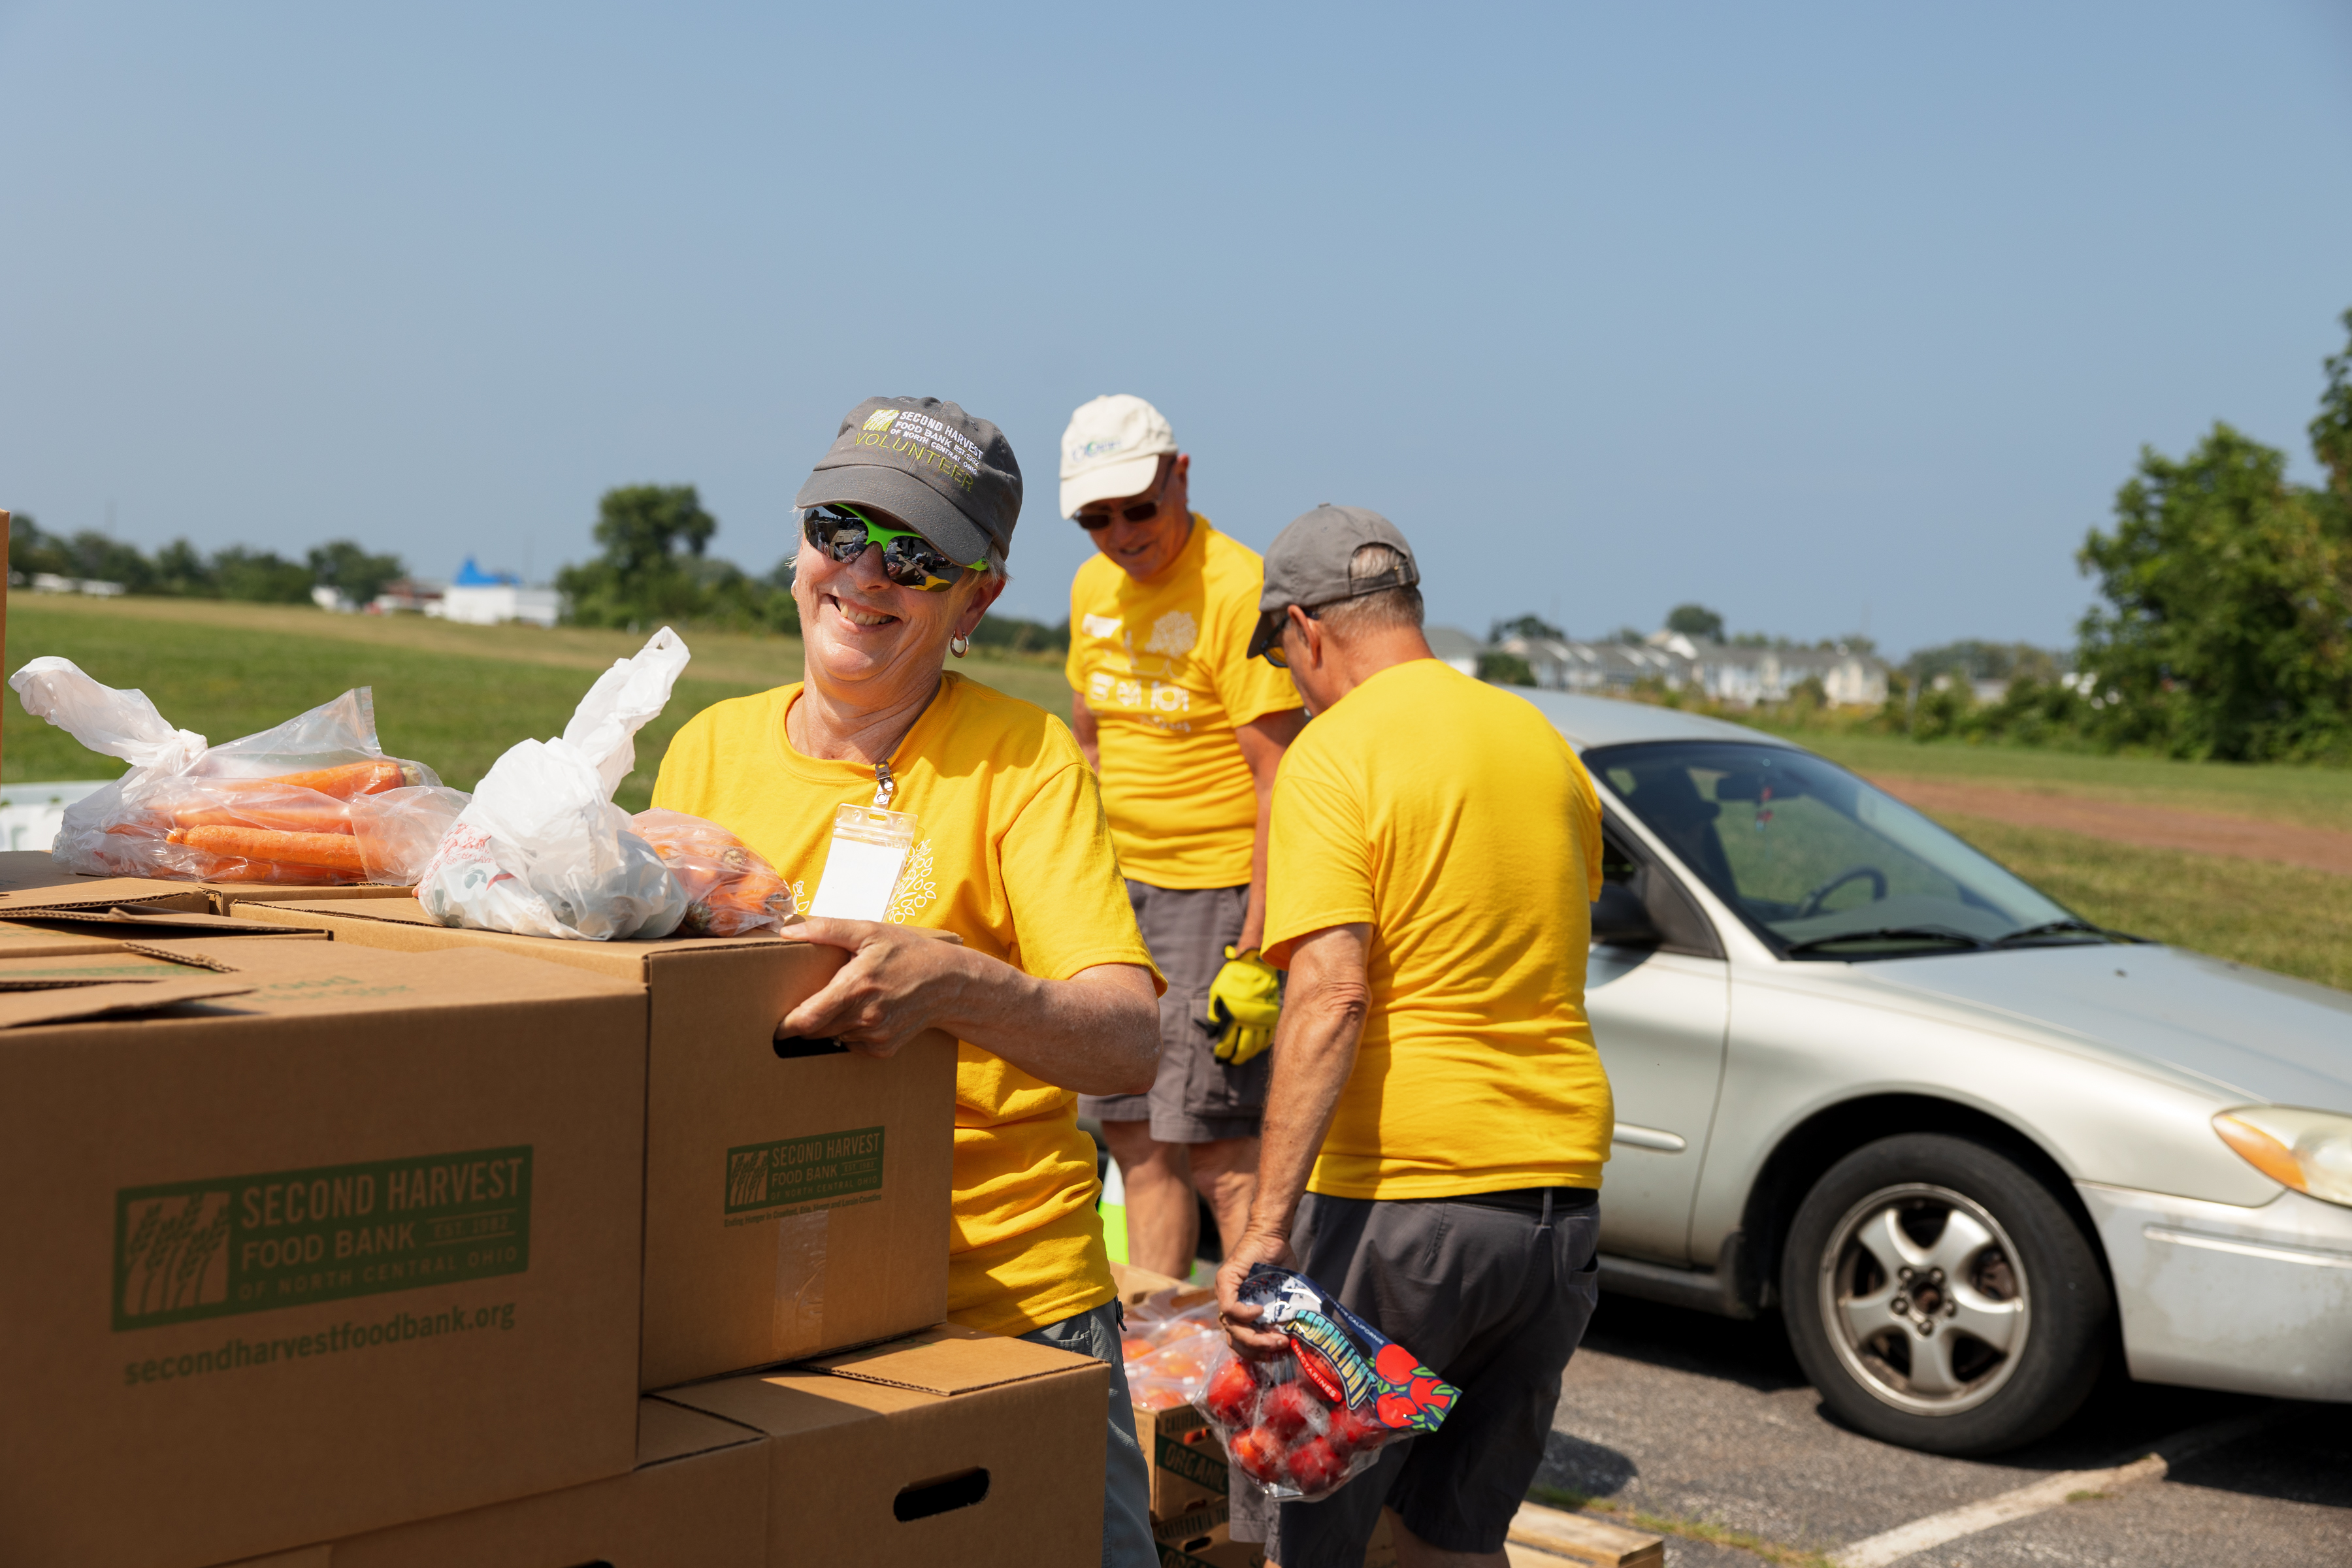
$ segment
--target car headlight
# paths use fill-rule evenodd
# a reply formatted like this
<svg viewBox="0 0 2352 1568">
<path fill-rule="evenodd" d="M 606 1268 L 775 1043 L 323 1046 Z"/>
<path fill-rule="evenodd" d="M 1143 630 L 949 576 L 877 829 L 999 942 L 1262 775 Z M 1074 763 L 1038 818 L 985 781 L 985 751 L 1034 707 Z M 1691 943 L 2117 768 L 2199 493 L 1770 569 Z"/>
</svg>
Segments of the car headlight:
<svg viewBox="0 0 2352 1568">
<path fill-rule="evenodd" d="M 2352 1206 L 2352 1116 L 2310 1110 L 2273 1106 L 2250 1106 L 2219 1113 L 2211 1119 L 2216 1132 L 2234 1152 L 2268 1176 L 2294 1189 L 2330 1202 Z"/>
</svg>

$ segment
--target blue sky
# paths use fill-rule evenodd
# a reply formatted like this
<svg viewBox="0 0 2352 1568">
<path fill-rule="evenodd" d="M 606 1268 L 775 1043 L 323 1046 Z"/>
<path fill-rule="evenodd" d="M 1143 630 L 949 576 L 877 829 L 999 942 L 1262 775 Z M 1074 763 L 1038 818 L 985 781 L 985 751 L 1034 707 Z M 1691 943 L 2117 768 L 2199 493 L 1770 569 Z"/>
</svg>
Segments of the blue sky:
<svg viewBox="0 0 2352 1568">
<path fill-rule="evenodd" d="M 1007 606 L 1057 619 L 1086 543 L 1055 508 L 1055 445 L 1071 406 L 1108 390 L 1152 398 L 1194 457 L 1195 504 L 1253 545 L 1324 500 L 1384 510 L 1421 548 L 1433 620 L 1471 627 L 1530 610 L 1591 636 L 1697 598 L 1743 627 L 1814 637 L 1867 628 L 1894 651 L 1969 635 L 2064 644 L 2089 593 L 2071 558 L 2147 443 L 2178 452 L 2220 416 L 2297 455 L 2352 287 L 2352 11 L 2319 1 L 2237 5 L 1233 7 L 222 6 L 0 5 L 0 500 L 53 528 L 288 551 L 347 535 L 446 576 L 466 553 L 539 577 L 587 554 L 597 495 L 614 483 L 694 482 L 722 524 L 713 550 L 761 571 L 790 547 L 792 496 L 844 410 L 869 393 L 944 395 L 1005 426 L 1030 479 Z"/>
</svg>

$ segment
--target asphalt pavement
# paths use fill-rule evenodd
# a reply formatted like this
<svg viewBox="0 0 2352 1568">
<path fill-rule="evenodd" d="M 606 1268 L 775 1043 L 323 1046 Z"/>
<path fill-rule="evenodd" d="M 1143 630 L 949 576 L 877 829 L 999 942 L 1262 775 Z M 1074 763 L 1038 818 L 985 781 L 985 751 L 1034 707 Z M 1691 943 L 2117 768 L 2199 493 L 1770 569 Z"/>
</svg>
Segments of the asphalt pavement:
<svg viewBox="0 0 2352 1568">
<path fill-rule="evenodd" d="M 1762 1561 L 1803 1563 L 1913 1522 L 1990 1500 L 2063 1472 L 2102 1469 L 2137 1459 L 2185 1432 L 2201 1450 L 2169 1465 L 2169 1472 L 1960 1535 L 1899 1559 L 1900 1568 L 2272 1565 L 2310 1568 L 2352 1565 L 2352 1409 L 2135 1384 L 2111 1372 L 2074 1420 L 2033 1447 L 1985 1461 L 1948 1458 L 1892 1447 L 1841 1426 L 1822 1405 L 1789 1352 L 1776 1315 L 1745 1323 L 1606 1295 L 1568 1374 L 1538 1487 L 1590 1497 L 1597 1515 L 1627 1523 L 1638 1512 L 1683 1531 L 1668 1535 L 1667 1563 L 1684 1568 L 1755 1568 Z M 1719 1543 L 1725 1531 L 1752 1538 L 1752 1548 Z"/>
</svg>

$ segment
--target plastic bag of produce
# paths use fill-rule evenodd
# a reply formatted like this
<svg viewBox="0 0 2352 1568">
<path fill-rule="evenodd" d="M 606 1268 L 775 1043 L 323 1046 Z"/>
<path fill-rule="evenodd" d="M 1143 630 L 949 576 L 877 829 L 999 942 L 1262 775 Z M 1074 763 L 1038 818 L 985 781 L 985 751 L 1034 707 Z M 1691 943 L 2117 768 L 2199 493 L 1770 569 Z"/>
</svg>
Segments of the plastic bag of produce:
<svg viewBox="0 0 2352 1568">
<path fill-rule="evenodd" d="M 143 692 L 106 688 L 65 658 L 31 659 L 9 681 L 27 711 L 65 730 L 90 749 L 131 763 L 123 776 L 67 807 L 52 854 L 62 866 L 79 872 L 194 880 L 325 884 L 361 882 L 413 883 L 467 799 L 420 763 L 385 756 L 377 740 L 370 689 L 358 689 L 269 730 L 217 746 L 167 723 Z"/>
<path fill-rule="evenodd" d="M 611 797 L 635 765 L 634 734 L 662 710 L 690 654 L 683 641 L 666 626 L 634 658 L 620 659 L 598 678 L 558 740 L 520 742 L 493 763 L 419 879 L 417 897 L 428 913 L 446 925 L 575 940 L 657 939 L 674 933 L 688 911 L 688 893 Z"/>
<path fill-rule="evenodd" d="M 1276 1499 L 1314 1501 L 1328 1496 L 1371 1464 L 1379 1448 L 1398 1437 L 1438 1430 L 1459 1392 L 1301 1274 L 1263 1264 L 1253 1268 L 1239 1291 L 1241 1301 L 1264 1307 L 1257 1327 L 1281 1330 L 1291 1342 L 1289 1353 L 1265 1361 L 1245 1361 L 1226 1351 L 1192 1402 L 1221 1437 L 1232 1464 Z"/>
<path fill-rule="evenodd" d="M 677 934 L 701 936 L 736 936 L 765 929 L 780 929 L 800 917 L 793 890 L 758 853 L 719 825 L 684 813 L 652 808 L 630 818 L 633 830 L 647 842 L 685 890 L 688 903 Z"/>
</svg>

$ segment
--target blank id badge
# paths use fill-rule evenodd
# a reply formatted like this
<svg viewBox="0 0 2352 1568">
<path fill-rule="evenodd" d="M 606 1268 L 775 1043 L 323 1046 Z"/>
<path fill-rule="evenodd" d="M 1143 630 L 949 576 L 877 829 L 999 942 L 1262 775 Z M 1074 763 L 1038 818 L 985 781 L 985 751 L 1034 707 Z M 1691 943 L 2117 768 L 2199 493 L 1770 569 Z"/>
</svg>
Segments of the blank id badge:
<svg viewBox="0 0 2352 1568">
<path fill-rule="evenodd" d="M 826 861 L 814 898 L 805 912 L 811 916 L 878 921 L 885 920 L 914 843 L 918 822 L 917 815 L 845 803 L 837 808 Z"/>
</svg>

